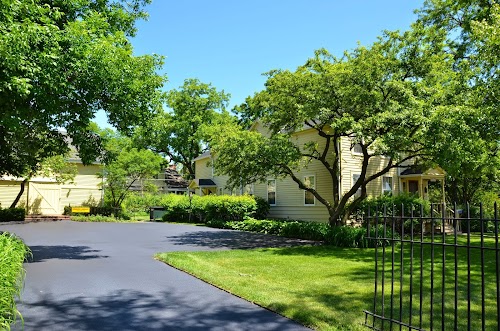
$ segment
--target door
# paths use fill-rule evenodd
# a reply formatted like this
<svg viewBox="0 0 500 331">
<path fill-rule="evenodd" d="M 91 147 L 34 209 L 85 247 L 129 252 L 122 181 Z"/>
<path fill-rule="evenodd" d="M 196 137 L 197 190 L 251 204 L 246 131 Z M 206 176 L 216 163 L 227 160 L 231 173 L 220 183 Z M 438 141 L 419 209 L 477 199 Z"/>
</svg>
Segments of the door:
<svg viewBox="0 0 500 331">
<path fill-rule="evenodd" d="M 418 194 L 419 190 L 419 182 L 416 180 L 409 180 L 408 185 L 409 189 L 409 193 L 416 194 Z"/>
<path fill-rule="evenodd" d="M 30 190 L 29 194 L 30 206 L 30 213 L 35 214 L 61 214 L 59 207 L 60 203 L 60 184 L 38 183 L 30 183 Z"/>
</svg>

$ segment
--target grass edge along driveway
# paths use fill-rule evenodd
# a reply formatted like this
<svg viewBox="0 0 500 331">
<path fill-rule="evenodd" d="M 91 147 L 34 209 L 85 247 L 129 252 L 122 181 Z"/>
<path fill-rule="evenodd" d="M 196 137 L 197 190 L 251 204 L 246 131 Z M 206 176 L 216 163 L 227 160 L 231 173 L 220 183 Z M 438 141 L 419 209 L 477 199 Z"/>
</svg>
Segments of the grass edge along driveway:
<svg viewBox="0 0 500 331">
<path fill-rule="evenodd" d="M 199 252 L 174 252 L 157 254 L 156 258 L 179 269 L 187 272 L 209 283 L 312 328 L 319 330 L 367 330 L 360 325 L 364 322 L 363 309 L 371 310 L 373 303 L 374 279 L 374 249 L 358 249 L 338 248 L 330 246 L 302 246 L 303 247 Z M 485 257 L 486 329 L 492 330 L 497 328 L 496 303 L 496 274 L 493 251 L 487 251 Z M 479 250 L 471 251 L 471 313 L 472 329 L 480 329 L 481 268 Z M 467 253 L 465 249 L 458 249 L 459 301 L 459 329 L 466 328 L 467 284 Z M 424 245 L 423 280 L 423 312 L 422 316 L 424 329 L 429 329 L 430 295 L 431 254 L 430 246 Z M 453 329 L 453 303 L 454 269 L 450 254 L 453 248 L 448 246 L 447 253 L 445 320 L 447 329 Z M 441 250 L 436 248 L 434 266 L 434 328 L 440 327 L 441 295 Z M 403 316 L 408 316 L 410 309 L 408 304 L 409 290 L 409 278 L 407 266 L 409 265 L 409 249 L 405 246 L 405 258 L 404 265 L 406 269 L 403 279 Z M 399 316 L 399 291 L 399 272 L 395 273 L 395 316 Z M 418 320 L 419 288 L 415 287 L 413 303 L 413 321 Z M 386 264 L 386 291 L 390 291 L 390 259 Z M 419 268 L 417 264 L 414 268 L 414 287 L 419 285 Z M 395 247 L 396 262 L 398 266 L 400 247 Z M 386 294 L 385 305 L 388 313 L 390 296 Z M 419 258 L 419 249 L 415 248 L 414 257 Z M 473 238 L 472 244 L 478 244 L 478 238 Z M 487 239 L 486 244 L 491 245 L 494 241 Z M 387 256 L 390 256 L 391 248 L 387 247 Z"/>
<path fill-rule="evenodd" d="M 373 249 L 345 249 L 328 246 L 305 246 L 305 247 L 199 252 L 174 252 L 157 254 L 156 258 L 164 262 L 229 292 L 312 328 L 322 330 L 362 330 L 363 309 L 369 308 L 372 301 L 373 281 Z"/>
</svg>

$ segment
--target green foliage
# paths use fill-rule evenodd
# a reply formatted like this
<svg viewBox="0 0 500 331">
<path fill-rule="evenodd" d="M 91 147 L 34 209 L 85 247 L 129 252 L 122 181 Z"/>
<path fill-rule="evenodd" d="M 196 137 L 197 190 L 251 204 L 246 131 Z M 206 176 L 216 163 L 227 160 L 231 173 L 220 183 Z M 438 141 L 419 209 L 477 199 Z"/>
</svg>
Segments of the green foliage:
<svg viewBox="0 0 500 331">
<path fill-rule="evenodd" d="M 22 240 L 15 236 L 6 232 L 0 233 L 0 323 L 0 329 L 5 330 L 10 330 L 10 325 L 14 323 L 18 317 L 22 317 L 16 306 L 16 298 L 20 298 L 25 272 L 23 268 L 23 263 L 25 259 L 30 253 L 29 248 L 24 244 Z"/>
<path fill-rule="evenodd" d="M 308 240 L 321 241 L 327 244 L 339 247 L 361 248 L 374 247 L 374 241 L 366 239 L 367 228 L 344 226 L 336 226 L 332 227 L 326 223 L 313 222 L 290 220 L 259 220 L 251 218 L 247 218 L 242 221 L 224 221 L 215 219 L 207 221 L 207 225 L 212 227 L 262 233 L 293 238 Z M 381 237 L 383 233 L 381 229 L 377 233 L 377 237 Z M 370 234 L 374 237 L 376 233 L 373 227 Z M 385 244 L 383 240 L 379 240 L 379 245 Z M 387 231 L 387 236 L 392 236 L 391 232 Z"/>
<path fill-rule="evenodd" d="M 449 77 L 453 84 L 447 91 L 445 101 L 436 110 L 431 121 L 429 137 L 433 138 L 428 142 L 434 159 L 447 173 L 447 192 L 450 201 L 460 204 L 475 202 L 482 191 L 499 190 L 500 178 L 500 151 L 499 140 L 500 124 L 498 120 L 500 113 L 498 98 L 500 91 L 500 59 L 498 49 L 500 42 L 500 4 L 496 1 L 477 1 L 467 0 L 461 1 L 445 0 L 435 1 L 427 0 L 419 11 L 418 25 L 426 26 L 428 32 L 433 31 L 434 35 L 441 34 L 445 47 L 453 57 L 454 75 Z"/>
<path fill-rule="evenodd" d="M 116 1 L 106 0 L 100 1 L 88 0 L 51 2 L 24 0 L 5 0 L 0 9 L 0 68 L 2 75 L 0 82 L 0 152 L 0 174 L 22 175 L 28 172 L 37 170 L 42 160 L 52 156 L 65 154 L 68 150 L 68 135 L 85 163 L 92 162 L 100 153 L 100 138 L 87 131 L 87 126 L 98 110 L 104 110 L 108 116 L 108 121 L 121 131 L 129 133 L 134 125 L 152 118 L 161 103 L 162 94 L 160 90 L 166 78 L 155 73 L 162 67 L 163 57 L 155 55 L 134 56 L 129 38 L 135 34 L 135 21 L 147 16 L 141 8 L 151 0 Z"/>
<path fill-rule="evenodd" d="M 191 197 L 187 196 L 170 194 L 162 198 L 160 205 L 165 208 L 165 213 L 162 218 L 163 221 L 168 222 L 197 222 L 201 221 L 200 209 L 201 203 L 200 201 L 202 198 L 196 195 Z"/>
<path fill-rule="evenodd" d="M 191 197 L 171 194 L 163 197 L 160 204 L 165 208 L 166 212 L 163 217 L 163 221 L 174 222 L 198 222 L 221 221 L 240 221 L 246 218 L 255 216 L 256 214 L 263 215 L 264 206 L 259 207 L 255 197 L 247 195 L 239 196 L 232 196 L 226 195 L 218 196 L 212 195 L 200 197 L 195 195 Z"/>
<path fill-rule="evenodd" d="M 72 215 L 71 220 L 78 222 L 103 222 L 118 223 L 122 223 L 135 222 L 135 220 L 132 220 L 128 217 L 116 217 L 112 216 L 96 215 L 87 215 L 85 216 L 73 216 Z"/>
<path fill-rule="evenodd" d="M 223 91 L 218 91 L 210 84 L 205 84 L 196 79 L 186 79 L 180 89 L 173 89 L 167 93 L 167 105 L 172 111 L 162 111 L 154 120 L 144 123 L 142 127 L 137 130 L 135 138 L 139 144 L 150 149 L 168 156 L 170 162 L 181 164 L 189 177 L 194 177 L 194 168 L 193 159 L 203 153 L 205 147 L 202 127 L 212 125 L 223 116 L 230 96 Z"/>
<path fill-rule="evenodd" d="M 294 71 L 284 70 L 274 70 L 268 73 L 265 89 L 246 100 L 246 104 L 238 107 L 244 123 L 257 120 L 270 131 L 265 136 L 234 124 L 228 124 L 222 128 L 213 128 L 209 134 L 213 155 L 217 155 L 215 162 L 215 172 L 229 176 L 229 185 L 233 186 L 262 181 L 269 177 L 291 177 L 300 189 L 307 190 L 328 209 L 331 224 L 335 224 L 340 219 L 345 220 L 357 203 L 367 196 L 366 185 L 411 158 L 417 158 L 425 155 L 426 127 L 433 109 L 430 105 L 441 102 L 444 90 L 449 87 L 452 73 L 450 56 L 425 38 L 422 31 L 416 30 L 404 33 L 388 32 L 369 47 L 360 46 L 340 58 L 333 57 L 325 50 L 317 50 L 314 57 Z M 348 139 L 362 149 L 360 176 L 351 189 L 340 196 L 339 166 L 341 154 L 338 148 L 340 141 Z M 305 184 L 297 172 L 312 163 L 320 164 L 330 176 L 333 184 L 330 193 L 322 194 Z M 376 172 L 370 174 L 368 170 L 375 157 L 384 155 L 388 162 Z M 315 134 L 308 142 L 296 138 L 304 129 L 312 129 Z M 358 199 L 355 195 L 359 188 L 361 193 Z"/>
<path fill-rule="evenodd" d="M 155 206 L 160 206 L 161 202 L 165 195 L 146 193 L 141 194 L 137 193 L 131 193 L 125 198 L 122 205 L 126 213 L 131 213 L 131 214 L 143 212 L 149 212 L 149 208 Z"/>
<path fill-rule="evenodd" d="M 23 208 L 12 208 L 2 209 L 0 206 L 0 222 L 15 222 L 24 221 L 25 215 L 25 209 Z"/>
<path fill-rule="evenodd" d="M 371 217 L 378 215 L 381 221 L 384 214 L 397 216 L 394 224 L 395 228 L 398 233 L 402 232 L 402 221 L 404 225 L 404 231 L 407 235 L 413 230 L 414 234 L 420 232 L 419 222 L 409 216 L 418 217 L 430 216 L 431 206 L 429 201 L 420 198 L 412 194 L 399 194 L 395 196 L 387 195 L 367 199 L 363 201 L 354 208 L 351 216 L 357 220 L 367 220 L 366 219 L 369 210 Z M 398 216 L 407 216 L 404 218 L 398 218 Z M 363 225 L 367 223 L 363 221 Z"/>
<path fill-rule="evenodd" d="M 369 198 L 357 205 L 353 212 L 352 216 L 356 217 L 357 219 L 366 217 L 369 209 L 370 209 L 370 215 L 374 216 L 378 213 L 379 216 L 383 216 L 384 212 L 388 215 L 400 216 L 404 214 L 406 216 L 414 215 L 415 217 L 428 216 L 430 212 L 430 205 L 429 201 L 420 198 L 412 194 L 406 194 L 402 193 L 397 195 L 381 195 L 383 196 Z"/>
<path fill-rule="evenodd" d="M 105 166 L 104 172 L 99 175 L 105 177 L 104 186 L 106 202 L 113 208 L 120 208 L 123 201 L 130 192 L 129 189 L 136 181 L 151 178 L 160 172 L 163 159 L 155 153 L 149 150 L 139 150 L 135 148 L 127 150 L 122 150 L 115 159 Z"/>
<path fill-rule="evenodd" d="M 270 209 L 270 205 L 267 199 L 254 195 L 253 198 L 255 199 L 257 206 L 256 205 L 256 210 L 253 216 L 254 218 L 259 219 L 264 219 L 266 218 L 268 214 Z"/>
</svg>

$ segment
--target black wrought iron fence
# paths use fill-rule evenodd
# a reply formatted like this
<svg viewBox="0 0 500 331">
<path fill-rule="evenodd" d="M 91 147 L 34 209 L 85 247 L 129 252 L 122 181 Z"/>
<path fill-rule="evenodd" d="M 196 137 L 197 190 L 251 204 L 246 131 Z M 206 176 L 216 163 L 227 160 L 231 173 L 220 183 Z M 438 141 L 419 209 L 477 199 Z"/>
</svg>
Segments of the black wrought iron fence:
<svg viewBox="0 0 500 331">
<path fill-rule="evenodd" d="M 429 213 L 425 216 L 422 207 L 412 210 L 409 215 L 405 215 L 405 208 L 390 208 L 390 215 L 385 207 L 369 210 L 366 225 L 368 238 L 375 241 L 374 297 L 371 309 L 365 311 L 365 327 L 376 330 L 500 330 L 500 264 L 498 207 L 496 203 L 489 217 L 485 217 L 482 205 L 476 214 L 468 205 L 463 211 L 443 205 L 439 206 L 432 206 Z"/>
</svg>

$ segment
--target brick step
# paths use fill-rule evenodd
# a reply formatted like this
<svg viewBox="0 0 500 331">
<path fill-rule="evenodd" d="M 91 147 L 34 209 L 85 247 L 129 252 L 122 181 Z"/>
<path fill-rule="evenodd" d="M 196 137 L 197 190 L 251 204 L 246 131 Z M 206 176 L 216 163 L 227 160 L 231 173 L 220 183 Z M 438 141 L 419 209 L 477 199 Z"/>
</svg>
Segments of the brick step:
<svg viewBox="0 0 500 331">
<path fill-rule="evenodd" d="M 51 221 L 57 221 L 70 220 L 70 216 L 68 215 L 27 215 L 24 221 L 27 222 L 32 222 Z"/>
</svg>

